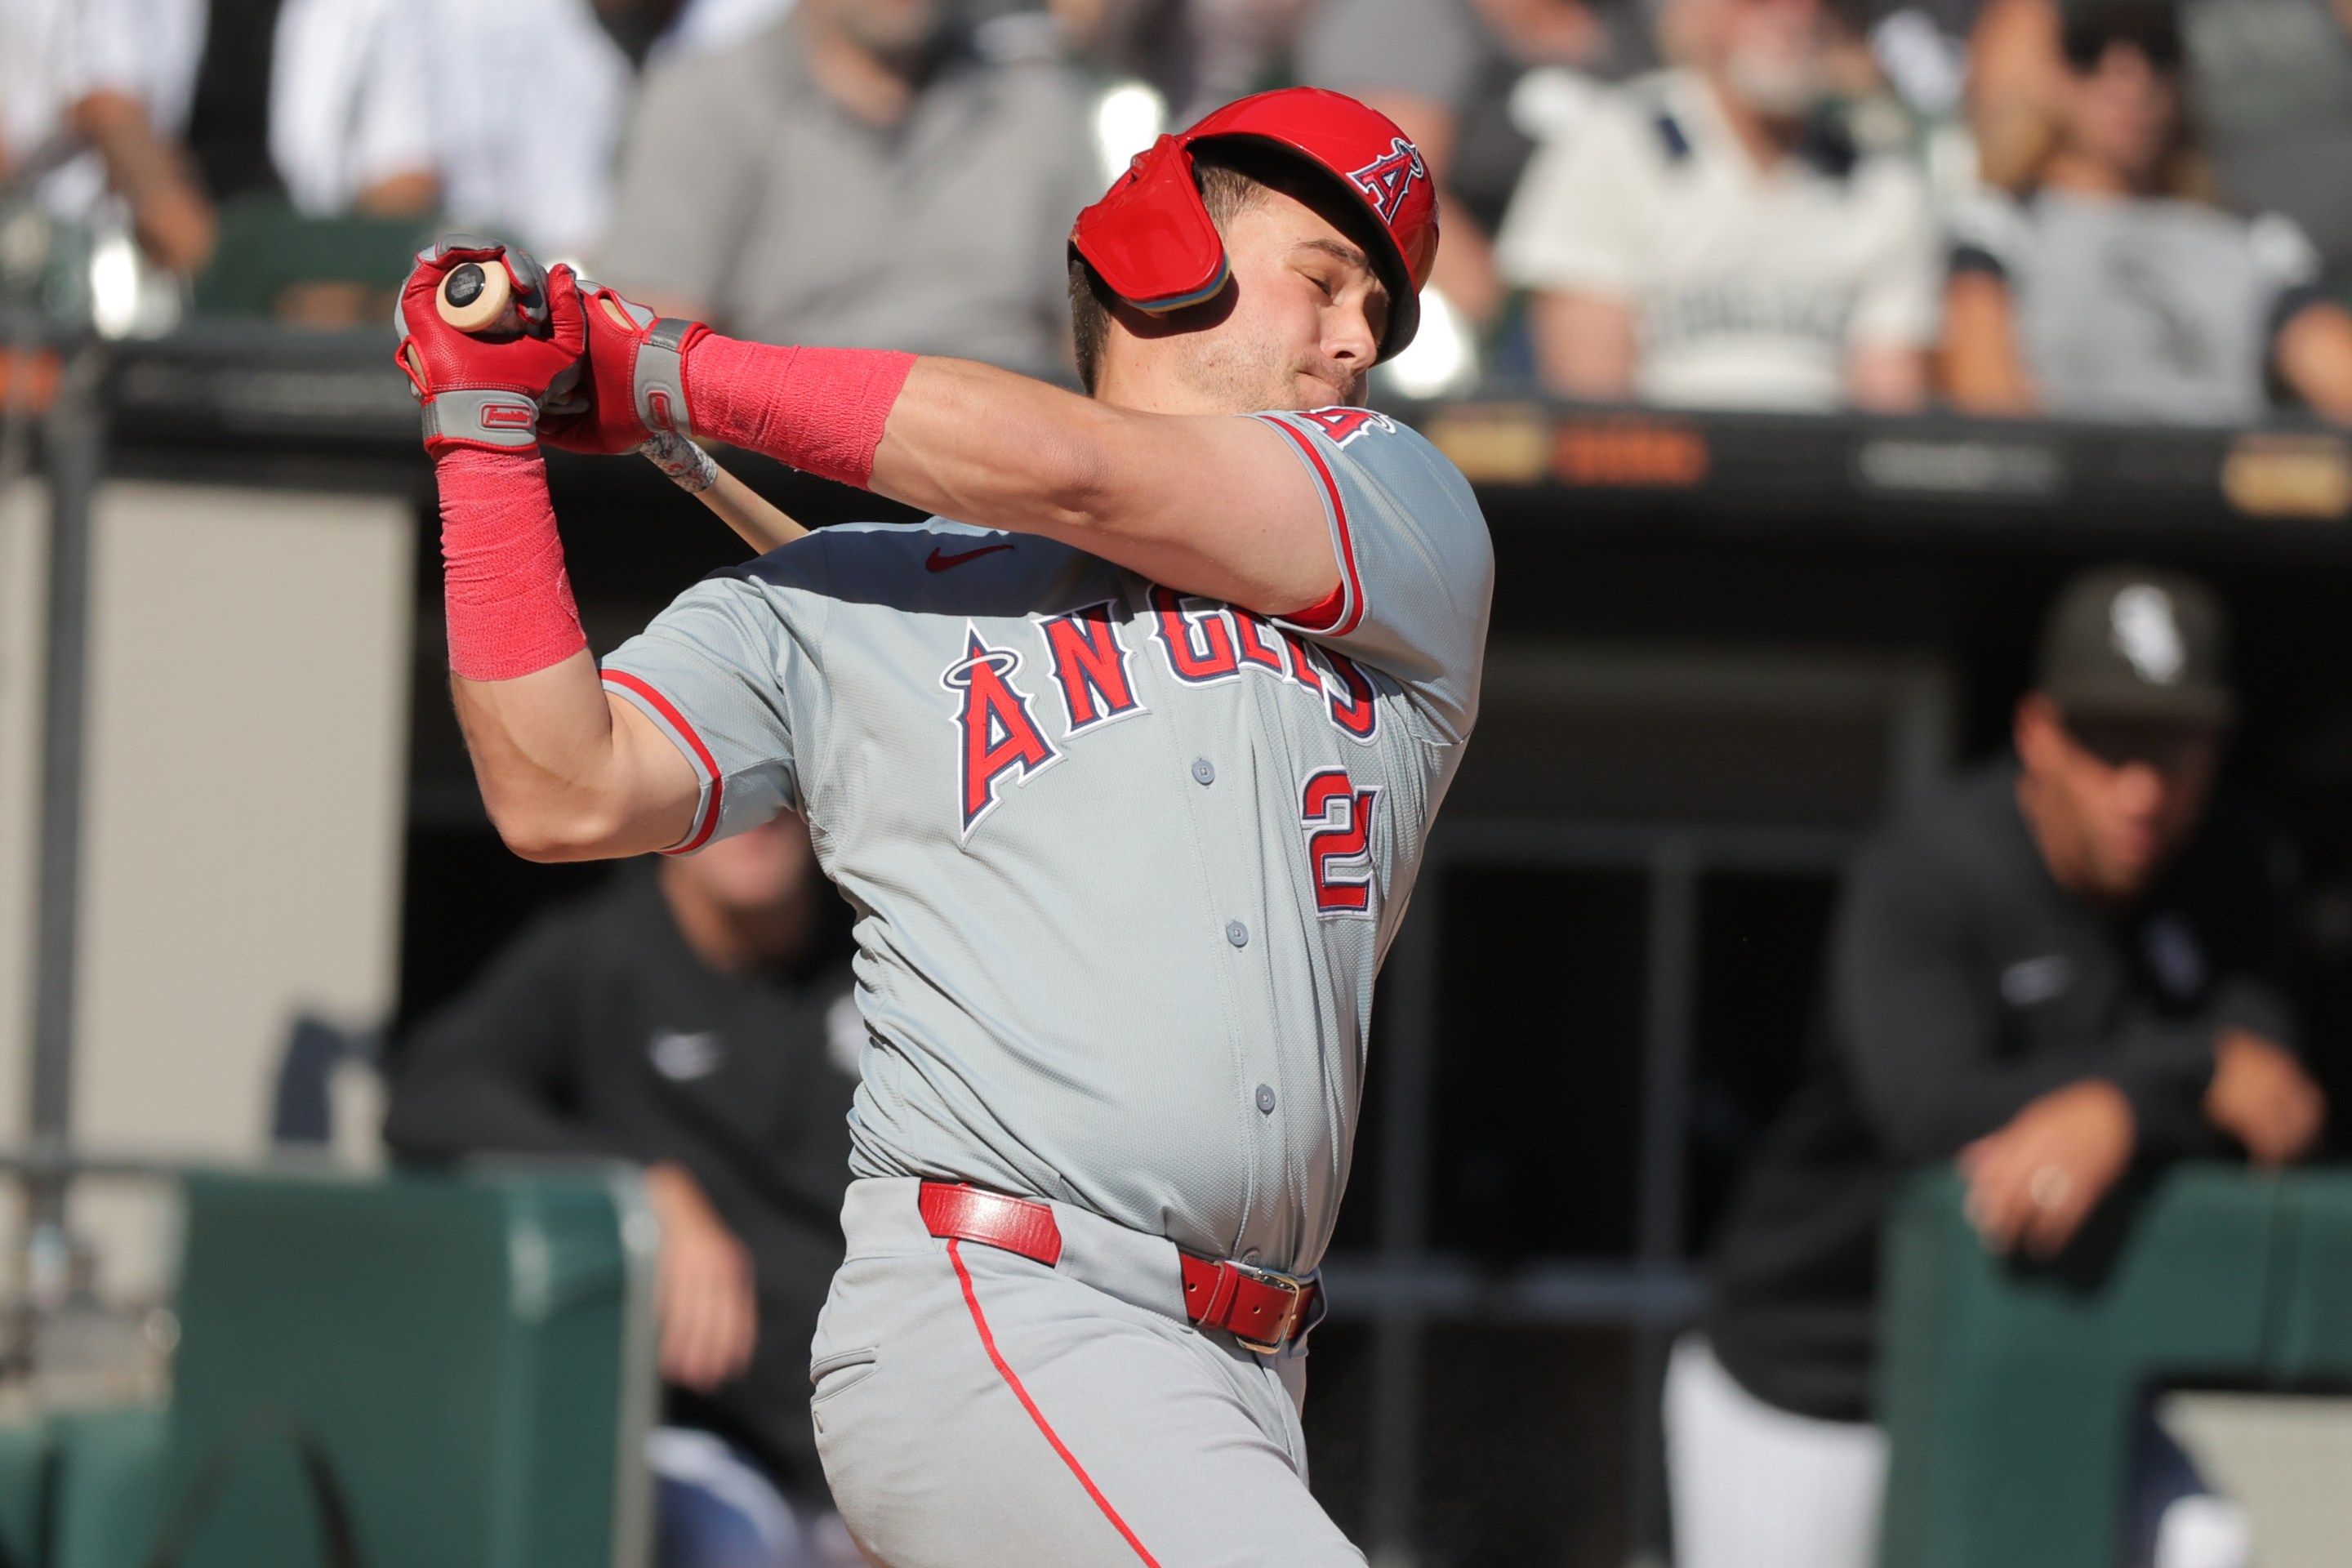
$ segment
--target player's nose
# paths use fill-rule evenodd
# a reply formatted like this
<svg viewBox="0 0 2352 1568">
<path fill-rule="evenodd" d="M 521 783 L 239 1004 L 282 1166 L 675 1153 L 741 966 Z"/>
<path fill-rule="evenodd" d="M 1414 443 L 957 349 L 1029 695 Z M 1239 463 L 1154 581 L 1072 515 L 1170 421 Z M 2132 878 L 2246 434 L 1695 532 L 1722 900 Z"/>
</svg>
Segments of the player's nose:
<svg viewBox="0 0 2352 1568">
<path fill-rule="evenodd" d="M 1328 356 L 1352 373 L 1360 373 L 1370 367 L 1377 354 L 1380 336 L 1369 311 L 1369 301 L 1351 301 L 1327 314 L 1323 349 Z"/>
</svg>

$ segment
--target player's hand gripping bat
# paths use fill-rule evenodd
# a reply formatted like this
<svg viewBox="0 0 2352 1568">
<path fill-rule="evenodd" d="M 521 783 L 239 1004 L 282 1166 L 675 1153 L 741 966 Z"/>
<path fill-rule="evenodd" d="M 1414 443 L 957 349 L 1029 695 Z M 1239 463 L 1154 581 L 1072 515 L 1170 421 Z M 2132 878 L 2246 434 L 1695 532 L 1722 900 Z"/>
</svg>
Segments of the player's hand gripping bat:
<svg viewBox="0 0 2352 1568">
<path fill-rule="evenodd" d="M 708 453 L 683 435 L 661 431 L 637 449 L 682 489 L 692 494 L 756 551 L 762 553 L 803 536 L 808 530 L 721 468 Z M 452 268 L 436 294 L 436 305 L 442 319 L 452 327 L 473 335 L 497 336 L 522 331 L 524 324 L 514 301 L 512 285 L 506 268 L 467 262 Z"/>
</svg>

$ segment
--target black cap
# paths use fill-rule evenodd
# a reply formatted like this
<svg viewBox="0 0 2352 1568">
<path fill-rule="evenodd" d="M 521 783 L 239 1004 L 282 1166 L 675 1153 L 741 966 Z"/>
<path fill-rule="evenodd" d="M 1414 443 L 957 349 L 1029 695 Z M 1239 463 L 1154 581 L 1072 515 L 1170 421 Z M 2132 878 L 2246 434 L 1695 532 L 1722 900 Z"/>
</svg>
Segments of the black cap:
<svg viewBox="0 0 2352 1568">
<path fill-rule="evenodd" d="M 2069 582 L 2043 623 L 2036 684 L 2071 717 L 2103 717 L 2220 725 L 2231 719 L 2236 703 L 2221 672 L 2227 621 L 2219 602 L 2203 584 L 2185 575 L 2131 566 L 2093 568 Z"/>
</svg>

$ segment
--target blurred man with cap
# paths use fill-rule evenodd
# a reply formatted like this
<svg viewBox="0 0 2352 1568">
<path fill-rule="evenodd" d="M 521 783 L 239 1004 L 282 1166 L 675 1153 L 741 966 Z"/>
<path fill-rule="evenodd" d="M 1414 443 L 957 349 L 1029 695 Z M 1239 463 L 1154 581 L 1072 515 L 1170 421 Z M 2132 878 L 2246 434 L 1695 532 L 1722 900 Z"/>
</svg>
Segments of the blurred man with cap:
<svg viewBox="0 0 2352 1568">
<path fill-rule="evenodd" d="M 1719 1235 L 1704 1329 L 1677 1346 L 1667 1380 L 1666 1415 L 1679 1563 L 1689 1568 L 1865 1568 L 1874 1562 L 1886 1448 L 1871 1410 L 1878 1237 L 1885 1202 L 1906 1172 L 1955 1160 L 1968 1181 L 1967 1212 L 1990 1248 L 2053 1256 L 2133 1164 L 2234 1151 L 2266 1167 L 2300 1159 L 2319 1136 L 2326 1103 L 2296 1058 L 2281 857 L 2243 824 L 2208 805 L 2235 703 L 2221 670 L 2224 617 L 2210 593 L 2191 579 L 2134 567 L 2088 571 L 2065 588 L 2045 625 L 2035 685 L 2016 705 L 2013 751 L 1915 805 L 1871 840 L 1850 868 L 1832 939 L 1822 1021 L 1804 1080 L 1742 1181 Z M 2209 1495 L 2180 1452 L 2144 1419 L 2129 1530 L 2133 1563 L 2231 1563 L 2244 1558 L 2243 1515 Z"/>
</svg>

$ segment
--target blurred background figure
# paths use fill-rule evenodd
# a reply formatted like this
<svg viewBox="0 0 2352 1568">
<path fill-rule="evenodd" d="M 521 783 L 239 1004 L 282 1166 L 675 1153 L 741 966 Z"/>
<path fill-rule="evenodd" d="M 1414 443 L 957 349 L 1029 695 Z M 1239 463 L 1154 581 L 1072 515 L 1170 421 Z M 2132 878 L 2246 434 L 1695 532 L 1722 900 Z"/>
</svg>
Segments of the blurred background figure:
<svg viewBox="0 0 2352 1568">
<path fill-rule="evenodd" d="M 2230 1152 L 2273 1168 L 2308 1153 L 2321 1132 L 2326 1101 L 2299 1062 L 2289 895 L 2272 841 L 2209 800 L 2235 702 L 2221 679 L 2221 611 L 2194 580 L 2135 568 L 2088 572 L 2065 589 L 2045 625 L 2036 685 L 2015 708 L 2015 752 L 1963 775 L 1878 834 L 1848 876 L 1828 958 L 1826 1022 L 1803 1083 L 1742 1182 L 1720 1231 L 1704 1331 L 1678 1345 L 1667 1382 L 1666 1412 L 1678 1562 L 1685 1568 L 1864 1568 L 1874 1560 L 1886 1447 L 1871 1415 L 1878 1238 L 1886 1202 L 1907 1172 L 1956 1159 L 1968 1183 L 1968 1213 L 1990 1249 L 2051 1258 L 2134 1165 Z M 2149 1419 L 2141 1435 L 2130 1562 L 2171 1568 L 2163 1532 L 2210 1531 L 2224 1504 L 2172 1505 L 2202 1490 L 2192 1468 Z"/>
<path fill-rule="evenodd" d="M 619 144 L 640 62 L 724 48 L 772 24 L 790 7 L 790 0 L 515 0 L 488 9 L 459 0 L 280 0 L 270 81 L 268 144 L 287 203 L 309 225 L 289 227 L 261 214 L 255 248 L 268 252 L 308 241 L 314 253 L 340 239 L 371 256 L 409 253 L 408 235 L 351 225 L 353 216 L 403 216 L 511 237 L 548 260 L 585 258 L 605 236 Z M 321 325 L 373 321 L 383 312 L 382 282 L 332 293 L 311 279 L 298 301 L 279 301 L 276 313 Z"/>
<path fill-rule="evenodd" d="M 632 76 L 632 64 L 587 0 L 514 0 L 488 8 L 445 0 L 282 0 L 272 93 L 271 145 L 295 208 L 315 218 L 356 212 L 440 214 L 453 224 L 509 236 L 547 259 L 581 257 L 602 235 L 608 204 L 610 170 Z"/>
<path fill-rule="evenodd" d="M 1536 364 L 1546 384 L 1570 397 L 1717 407 L 1907 410 L 1922 402 L 1936 323 L 1937 242 L 1920 173 L 1908 160 L 1863 150 L 1830 107 L 1848 62 L 1859 58 L 1838 14 L 1822 0 L 1671 0 L 1661 25 L 1682 65 L 1620 89 L 1532 161 L 1496 247 L 1502 277 L 1529 290 Z"/>
<path fill-rule="evenodd" d="M 1439 188 L 1445 229 L 1433 285 L 1444 302 L 1443 310 L 1423 295 L 1424 330 L 1448 331 L 1451 312 L 1459 312 L 1462 330 L 1481 334 L 1494 328 L 1506 304 L 1507 286 L 1496 271 L 1491 244 L 1538 138 L 1570 136 L 1601 80 L 1622 79 L 1654 64 L 1647 5 L 1632 0 L 1321 0 L 1300 42 L 1297 65 L 1301 80 L 1351 94 L 1389 115 L 1419 147 Z"/>
<path fill-rule="evenodd" d="M 2197 137 L 2192 154 L 2173 174 L 2181 194 L 2213 198 L 2245 217 L 2275 212 L 2293 220 L 2318 248 L 2325 280 L 2339 292 L 2352 277 L 2352 185 L 2340 174 L 2352 159 L 2352 6 L 2340 0 L 2142 0 L 2148 11 L 2177 19 L 2178 38 Z M 1969 96 L 1986 181 L 2017 194 L 2031 189 L 2063 124 L 2069 88 L 2062 38 L 2071 17 L 2112 7 L 2112 0 L 1988 0 L 1975 26 Z"/>
<path fill-rule="evenodd" d="M 604 236 L 614 166 L 638 63 L 731 47 L 789 11 L 792 0 L 513 0 L 488 9 L 460 0 L 280 0 L 271 92 L 270 149 L 296 208 L 314 217 L 357 212 L 438 214 L 454 225 L 512 237 L 547 260 L 584 258 Z"/>
<path fill-rule="evenodd" d="M 2046 126 L 2030 134 L 2012 121 L 2006 133 L 2040 149 L 2033 167 L 2011 171 L 2019 198 L 1990 195 L 1961 209 L 1947 299 L 1946 377 L 1952 404 L 1973 412 L 2234 423 L 2262 416 L 2273 382 L 2325 415 L 2352 420 L 2352 313 L 2317 289 L 2322 258 L 2291 218 L 2273 213 L 2248 221 L 2205 200 L 2210 174 L 2188 106 L 2181 35 L 2173 6 L 2147 0 L 2105 0 L 2068 7 L 2054 39 L 2039 34 L 2054 57 L 2045 95 Z M 2350 185 L 2339 165 L 2327 183 Z"/>
<path fill-rule="evenodd" d="M 649 71 L 624 146 L 610 235 L 595 261 L 599 278 L 665 313 L 709 321 L 718 331 L 761 341 L 885 347 L 973 358 L 1029 373 L 1070 378 L 1065 241 L 1072 217 L 1108 183 L 1086 90 L 1057 59 L 983 58 L 954 26 L 945 0 L 802 0 L 788 18 L 732 49 L 659 62 Z"/>
<path fill-rule="evenodd" d="M 1105 69 L 1145 82 L 1161 96 L 1169 127 L 1184 128 L 1223 104 L 1254 91 L 1287 84 L 1289 59 L 1303 18 L 1318 10 L 1318 0 L 1054 0 L 1051 12 L 1073 48 Z"/>
<path fill-rule="evenodd" d="M 2343 172 L 2352 168 L 2352 5 L 2344 0 L 2182 0 L 2180 14 L 2199 130 L 2223 201 L 2243 214 L 2281 213 L 2299 226 L 2321 254 L 2323 280 L 2340 300 L 2352 277 L 2352 182 Z"/>
<path fill-rule="evenodd" d="M 220 173 L 192 153 L 192 141 L 228 168 L 236 162 L 228 148 L 247 109 L 236 95 L 248 74 L 231 50 L 208 47 L 205 0 L 11 0 L 0 8 L 0 191 L 33 190 L 48 214 L 84 227 L 94 248 L 116 252 L 104 264 L 120 282 L 96 303 L 101 325 L 110 331 L 161 330 L 177 317 L 169 289 L 141 298 L 139 258 L 163 275 L 192 273 L 211 258 L 217 224 L 207 182 Z"/>
<path fill-rule="evenodd" d="M 804 824 L 790 815 L 693 857 L 625 866 L 596 897 L 540 921 L 495 962 L 471 991 L 425 1025 L 397 1063 L 384 1137 L 395 1152 L 424 1158 L 499 1152 L 616 1158 L 642 1163 L 662 1234 L 656 1292 L 667 1411 L 649 1451 L 658 1483 L 658 1562 L 666 1568 L 793 1568 L 857 1561 L 827 1502 L 808 1415 L 807 1346 L 843 1247 L 836 1216 L 848 1178 L 847 1115 L 863 1038 L 842 957 L 844 910 L 819 876 Z"/>
</svg>

